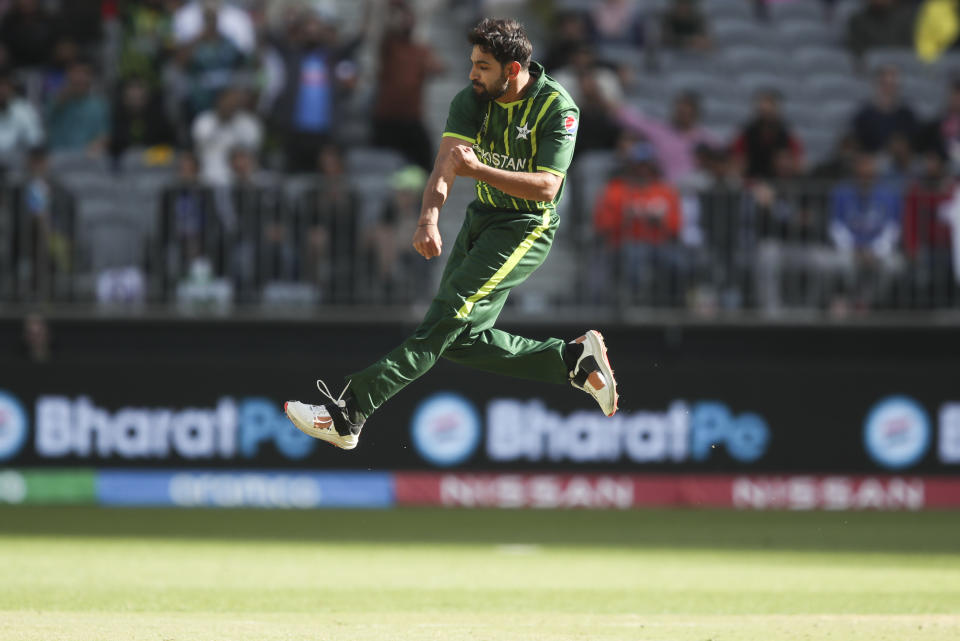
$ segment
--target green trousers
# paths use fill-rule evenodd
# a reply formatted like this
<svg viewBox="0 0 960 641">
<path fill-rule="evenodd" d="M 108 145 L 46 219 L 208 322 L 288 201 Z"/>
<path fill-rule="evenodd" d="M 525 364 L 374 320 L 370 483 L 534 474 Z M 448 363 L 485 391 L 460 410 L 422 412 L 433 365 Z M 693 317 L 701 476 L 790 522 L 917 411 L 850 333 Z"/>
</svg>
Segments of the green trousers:
<svg viewBox="0 0 960 641">
<path fill-rule="evenodd" d="M 366 417 L 408 384 L 425 373 L 441 358 L 497 374 L 561 384 L 568 383 L 568 371 L 563 359 L 565 340 L 553 338 L 541 341 L 516 336 L 493 328 L 511 289 L 522 282 L 542 264 L 550 249 L 559 220 L 554 210 L 526 213 L 488 211 L 470 205 L 448 260 L 436 295 L 419 327 L 399 346 L 366 369 L 347 377 L 359 409 Z"/>
</svg>

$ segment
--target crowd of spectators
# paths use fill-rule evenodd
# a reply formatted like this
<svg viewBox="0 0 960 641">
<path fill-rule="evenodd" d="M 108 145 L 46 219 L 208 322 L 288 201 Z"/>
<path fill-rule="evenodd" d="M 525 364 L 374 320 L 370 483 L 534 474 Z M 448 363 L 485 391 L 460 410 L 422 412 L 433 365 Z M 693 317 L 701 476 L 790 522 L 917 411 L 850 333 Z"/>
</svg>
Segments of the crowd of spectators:
<svg viewBox="0 0 960 641">
<path fill-rule="evenodd" d="M 76 223 L 77 202 L 49 170 L 48 157 L 77 156 L 76 167 L 110 165 L 119 173 L 128 152 L 147 150 L 160 164 L 176 162 L 168 186 L 159 198 L 156 240 L 163 250 L 150 252 L 148 267 L 168 297 L 182 284 L 193 297 L 198 279 L 209 283 L 213 297 L 253 301 L 269 278 L 320 285 L 323 300 L 348 301 L 357 288 L 354 254 L 364 256 L 383 281 L 370 287 L 395 291 L 410 250 L 391 230 L 407 223 L 409 206 L 399 207 L 399 196 L 360 222 L 360 200 L 344 179 L 344 147 L 365 135 L 344 133 L 344 123 L 357 118 L 352 103 L 363 71 L 360 61 L 363 46 L 374 52 L 376 71 L 366 143 L 395 150 L 420 173 L 432 166 L 434 143 L 424 123 L 423 91 L 428 79 L 446 68 L 437 54 L 413 37 L 416 15 L 406 0 L 363 0 L 354 30 L 342 22 L 337 2 L 192 0 L 61 1 L 13 0 L 0 3 L 0 175 L 12 188 L 4 206 L 11 216 L 0 224 L 0 261 L 16 266 L 0 284 L 2 297 L 51 288 L 38 282 L 65 268 L 66 257 L 77 258 L 63 229 Z M 310 187 L 294 197 L 281 191 L 282 183 L 291 175 L 310 175 Z M 401 191 L 408 195 L 412 182 L 408 171 Z M 383 25 L 371 19 L 375 4 Z M 142 300 L 143 291 L 125 297 Z"/>
<path fill-rule="evenodd" d="M 653 37 L 660 47 L 707 59 L 712 45 L 709 23 L 697 2 L 672 0 L 652 29 L 655 16 L 624 13 L 629 3 L 599 1 L 594 11 L 572 8 L 558 16 L 555 40 L 547 60 L 549 72 L 569 83 L 583 112 L 577 150 L 614 152 L 620 166 L 593 203 L 594 257 L 588 292 L 602 300 L 626 299 L 673 305 L 758 306 L 771 313 L 788 306 L 842 310 L 894 305 L 895 299 L 913 306 L 955 303 L 960 269 L 950 257 L 956 207 L 953 202 L 960 138 L 960 78 L 951 82 L 945 107 L 932 119 L 922 118 L 901 91 L 898 67 L 886 64 L 869 70 L 857 65 L 872 48 L 913 47 L 915 18 L 924 3 L 901 0 L 865 0 L 845 23 L 846 45 L 855 66 L 873 85 L 873 94 L 849 113 L 845 129 L 836 130 L 836 151 L 827 158 L 812 158 L 787 115 L 786 98 L 777 87 L 759 87 L 753 97 L 753 113 L 729 136 L 721 137 L 704 124 L 704 104 L 711 96 L 685 89 L 673 96 L 671 112 L 665 119 L 646 111 L 630 98 L 633 76 L 616 57 L 603 55 L 611 42 L 600 35 L 610 13 L 619 11 L 620 41 L 644 48 Z M 768 20 L 773 5 L 793 0 L 761 0 L 756 3 L 756 20 Z M 826 29 L 837 3 L 823 2 L 822 19 Z"/>
<path fill-rule="evenodd" d="M 417 36 L 417 0 L 363 0 L 355 28 L 338 21 L 337 2 L 238 0 L 0 0 L 0 171 L 12 175 L 11 209 L 31 216 L 17 223 L 13 255 L 43 255 L 43 267 L 17 277 L 51 282 L 76 259 L 67 248 L 77 206 L 47 166 L 48 154 L 77 154 L 108 159 L 119 169 L 128 150 L 169 149 L 177 172 L 159 200 L 160 255 L 150 255 L 150 269 L 169 292 L 231 274 L 224 297 L 253 301 L 275 282 L 322 283 L 322 300 L 347 303 L 356 298 L 358 265 L 366 266 L 370 297 L 383 300 L 410 298 L 402 283 L 430 278 L 429 267 L 414 259 L 407 241 L 438 133 L 426 124 L 425 88 L 430 78 L 447 72 L 455 53 L 436 51 Z M 860 74 L 871 78 L 874 94 L 851 113 L 830 157 L 815 159 L 789 117 L 788 99 L 775 86 L 756 89 L 751 115 L 730 135 L 707 126 L 710 96 L 691 89 L 676 92 L 667 117 L 646 111 L 634 98 L 637 78 L 646 72 L 608 54 L 627 49 L 647 54 L 653 68 L 663 52 L 707 59 L 719 48 L 701 0 L 665 0 L 658 11 L 631 0 L 598 0 L 588 3 L 529 3 L 547 11 L 537 56 L 581 106 L 577 162 L 592 150 L 614 154 L 619 166 L 591 202 L 580 202 L 577 214 L 592 223 L 587 291 L 600 302 L 624 296 L 658 305 L 758 306 L 773 312 L 786 305 L 839 308 L 884 306 L 908 280 L 911 292 L 928 292 L 918 304 L 956 303 L 955 238 L 960 209 L 953 178 L 960 169 L 960 79 L 950 88 L 944 109 L 932 121 L 921 116 L 901 90 L 897 66 L 867 69 L 861 64 L 869 50 L 913 46 L 929 3 L 910 0 L 864 0 L 839 30 Z M 363 196 L 345 179 L 345 151 L 360 138 L 367 145 L 397 151 L 408 165 L 392 171 L 383 208 L 362 216 Z M 771 19 L 778 5 L 809 0 L 745 0 L 758 24 Z M 308 187 L 291 194 L 282 183 L 295 174 L 311 175 Z M 824 26 L 836 21 L 838 1 L 821 1 Z M 309 299 L 312 294 L 275 287 L 273 296 Z M 367 119 L 363 135 L 349 129 L 360 111 Z M 484 5 L 450 1 L 443 6 Z"/>
</svg>

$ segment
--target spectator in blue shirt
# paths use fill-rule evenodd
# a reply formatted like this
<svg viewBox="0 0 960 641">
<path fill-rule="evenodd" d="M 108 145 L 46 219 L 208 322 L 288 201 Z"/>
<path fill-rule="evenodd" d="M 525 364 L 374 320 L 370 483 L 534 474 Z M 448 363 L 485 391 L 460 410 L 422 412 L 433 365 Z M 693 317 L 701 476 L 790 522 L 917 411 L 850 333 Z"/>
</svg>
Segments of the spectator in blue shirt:
<svg viewBox="0 0 960 641">
<path fill-rule="evenodd" d="M 98 152 L 103 150 L 109 131 L 109 108 L 107 100 L 93 85 L 93 71 L 90 64 L 79 59 L 68 66 L 66 80 L 63 87 L 52 103 L 47 113 L 48 145 L 53 150 L 86 150 L 90 152 Z"/>
<path fill-rule="evenodd" d="M 865 152 L 858 155 L 854 168 L 854 180 L 835 187 L 830 198 L 830 217 L 829 234 L 838 254 L 840 270 L 848 284 L 854 287 L 858 305 L 865 306 L 876 302 L 885 292 L 892 278 L 902 267 L 902 258 L 898 250 L 902 215 L 902 197 L 899 191 L 888 183 L 877 181 L 876 156 Z"/>
<path fill-rule="evenodd" d="M 277 123 L 284 136 L 287 170 L 298 172 L 312 171 L 316 166 L 318 149 L 333 139 L 338 118 L 337 109 L 339 96 L 354 85 L 357 77 L 356 66 L 349 57 L 359 43 L 359 37 L 341 46 L 336 31 L 330 23 L 317 14 L 307 11 L 291 37 L 294 44 L 280 43 L 286 72 L 284 88 L 277 101 L 275 109 Z"/>
</svg>

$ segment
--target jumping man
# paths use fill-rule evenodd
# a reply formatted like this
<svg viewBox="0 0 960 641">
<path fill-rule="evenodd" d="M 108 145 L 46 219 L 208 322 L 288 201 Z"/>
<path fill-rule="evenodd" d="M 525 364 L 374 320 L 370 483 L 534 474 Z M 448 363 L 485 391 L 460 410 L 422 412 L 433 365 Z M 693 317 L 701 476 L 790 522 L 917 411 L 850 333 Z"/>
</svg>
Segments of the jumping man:
<svg viewBox="0 0 960 641">
<path fill-rule="evenodd" d="M 618 401 L 616 384 L 601 334 L 592 329 L 570 343 L 555 338 L 539 341 L 517 336 L 492 328 L 512 288 L 521 283 L 545 261 L 560 220 L 556 212 L 575 145 L 579 110 L 562 86 L 545 74 L 543 66 L 531 59 L 532 47 L 522 26 L 517 21 L 484 19 L 471 32 L 471 85 L 454 96 L 434 167 L 424 191 L 420 218 L 412 246 L 427 260 L 440 256 L 442 243 L 437 224 L 439 213 L 457 176 L 476 179 L 476 199 L 470 204 L 442 276 L 439 290 L 418 329 L 398 347 L 366 369 L 348 376 L 342 392 L 336 398 L 321 380 L 317 387 L 330 400 L 317 406 L 289 400 L 285 405 L 286 414 L 299 430 L 347 450 L 356 447 L 363 424 L 378 407 L 432 367 L 439 357 L 497 374 L 570 385 L 591 394 L 608 417 L 616 413 Z"/>
</svg>

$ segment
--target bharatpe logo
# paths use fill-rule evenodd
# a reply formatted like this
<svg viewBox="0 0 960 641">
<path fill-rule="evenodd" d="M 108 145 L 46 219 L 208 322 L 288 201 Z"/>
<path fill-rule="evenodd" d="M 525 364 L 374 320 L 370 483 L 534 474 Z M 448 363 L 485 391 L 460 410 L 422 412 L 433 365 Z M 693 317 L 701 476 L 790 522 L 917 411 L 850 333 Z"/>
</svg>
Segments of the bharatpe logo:
<svg viewBox="0 0 960 641">
<path fill-rule="evenodd" d="M 421 402 L 415 411 L 411 425 L 413 444 L 423 458 L 437 466 L 444 467 L 456 465 L 468 459 L 474 452 L 479 444 L 481 428 L 478 414 L 472 403 L 460 395 L 444 392 L 432 396 Z"/>
<path fill-rule="evenodd" d="M 723 445 L 729 457 L 739 462 L 750 463 L 764 457 L 770 440 L 770 430 L 763 418 L 756 414 L 746 413 L 736 416 L 724 404 L 717 402 L 698 402 L 689 407 L 682 401 L 675 402 L 664 412 L 647 412 L 621 413 L 611 418 L 604 417 L 593 411 L 578 411 L 567 416 L 548 410 L 542 402 L 499 399 L 489 403 L 487 410 L 487 449 L 489 457 L 496 461 L 542 461 L 586 463 L 609 462 L 625 459 L 638 463 L 705 461 L 714 453 L 714 446 Z"/>
<path fill-rule="evenodd" d="M 17 398 L 0 389 L 0 461 L 11 459 L 17 455 L 22 448 L 26 440 L 28 429 L 28 425 L 26 413 Z"/>
<path fill-rule="evenodd" d="M 35 443 L 37 454 L 44 458 L 78 457 L 83 458 L 163 459 L 177 457 L 194 460 L 256 458 L 265 444 L 270 443 L 280 455 L 288 459 L 302 459 L 312 452 L 316 442 L 290 425 L 277 403 L 263 398 L 248 398 L 237 401 L 228 397 L 221 398 L 215 407 L 185 409 L 125 407 L 112 411 L 99 407 L 86 397 L 43 396 L 38 399 L 36 405 Z"/>
<path fill-rule="evenodd" d="M 903 396 L 891 396 L 880 401 L 870 410 L 864 425 L 864 445 L 869 456 L 878 464 L 889 469 L 903 469 L 914 465 L 920 461 L 929 449 L 931 437 L 931 426 L 925 410 L 913 399 Z"/>
</svg>

